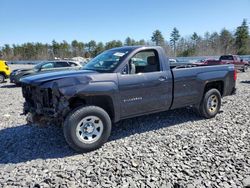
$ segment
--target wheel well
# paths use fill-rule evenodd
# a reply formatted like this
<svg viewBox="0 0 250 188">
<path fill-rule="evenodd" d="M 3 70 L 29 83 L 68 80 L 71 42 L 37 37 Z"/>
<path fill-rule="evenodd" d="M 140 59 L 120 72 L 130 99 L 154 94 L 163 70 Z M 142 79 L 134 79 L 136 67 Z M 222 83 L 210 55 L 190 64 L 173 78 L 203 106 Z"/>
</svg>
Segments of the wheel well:
<svg viewBox="0 0 250 188">
<path fill-rule="evenodd" d="M 100 107 L 106 111 L 109 115 L 112 121 L 114 118 L 114 108 L 113 103 L 111 97 L 107 96 L 95 96 L 93 97 L 75 97 L 70 99 L 69 102 L 69 106 L 71 110 L 76 108 L 77 107 L 84 105 L 89 106 L 91 105 Z"/>
<path fill-rule="evenodd" d="M 4 72 L 0 72 L 0 75 L 3 75 L 6 79 L 6 74 Z"/>
<path fill-rule="evenodd" d="M 205 94 L 208 90 L 213 89 L 217 89 L 220 93 L 222 97 L 224 93 L 224 85 L 223 81 L 213 81 L 215 82 L 210 82 L 206 84 L 204 91 Z"/>
</svg>

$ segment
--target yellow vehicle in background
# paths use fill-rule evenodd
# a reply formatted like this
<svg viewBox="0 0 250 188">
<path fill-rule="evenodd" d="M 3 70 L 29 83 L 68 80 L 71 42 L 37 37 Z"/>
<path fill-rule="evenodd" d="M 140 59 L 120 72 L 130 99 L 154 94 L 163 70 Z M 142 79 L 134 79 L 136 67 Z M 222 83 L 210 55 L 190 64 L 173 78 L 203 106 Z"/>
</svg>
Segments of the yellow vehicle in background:
<svg viewBox="0 0 250 188">
<path fill-rule="evenodd" d="M 10 72 L 11 72 L 9 67 L 6 61 L 2 60 L 0 60 L 0 83 L 4 82 L 4 80 L 10 76 Z"/>
</svg>

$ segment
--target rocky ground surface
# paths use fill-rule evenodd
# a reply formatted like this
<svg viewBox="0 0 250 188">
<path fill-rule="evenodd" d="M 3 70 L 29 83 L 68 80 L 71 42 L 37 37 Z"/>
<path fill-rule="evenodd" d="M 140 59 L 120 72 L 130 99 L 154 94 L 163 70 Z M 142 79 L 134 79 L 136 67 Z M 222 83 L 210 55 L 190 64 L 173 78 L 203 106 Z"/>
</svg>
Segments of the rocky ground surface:
<svg viewBox="0 0 250 188">
<path fill-rule="evenodd" d="M 60 127 L 38 127 L 25 124 L 25 116 L 20 115 L 23 101 L 21 89 L 7 82 L 0 85 L 0 187 L 123 187 L 164 187 L 169 188 L 190 187 L 244 187 L 250 183 L 250 70 L 246 73 L 238 73 L 237 95 L 224 97 L 221 111 L 215 118 L 208 120 L 198 117 L 192 109 L 180 109 L 123 121 L 113 127 L 111 138 L 101 149 L 85 154 L 78 154 L 71 150 L 65 141 Z M 12 69 L 18 67 L 12 65 Z"/>
</svg>

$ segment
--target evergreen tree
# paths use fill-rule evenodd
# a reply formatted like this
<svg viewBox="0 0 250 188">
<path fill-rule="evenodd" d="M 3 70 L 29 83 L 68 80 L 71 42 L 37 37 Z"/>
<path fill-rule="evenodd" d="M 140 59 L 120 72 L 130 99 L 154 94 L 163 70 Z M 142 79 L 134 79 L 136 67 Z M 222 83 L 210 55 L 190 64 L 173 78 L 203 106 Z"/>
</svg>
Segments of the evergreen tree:
<svg viewBox="0 0 250 188">
<path fill-rule="evenodd" d="M 95 55 L 95 51 L 97 44 L 96 46 L 96 41 L 92 40 L 89 42 L 88 42 L 86 46 L 88 47 L 88 52 L 89 52 L 91 57 L 94 57 Z"/>
<path fill-rule="evenodd" d="M 176 30 L 178 29 L 174 27 L 174 28 L 171 34 L 170 41 L 171 45 L 174 49 L 174 56 L 176 56 L 176 45 L 179 39 L 180 39 L 180 35 L 178 30 Z"/>
<path fill-rule="evenodd" d="M 108 49 L 109 49 L 117 47 L 119 47 L 123 46 L 122 42 L 119 40 L 113 40 L 108 42 L 107 42 L 105 46 L 106 51 Z"/>
<path fill-rule="evenodd" d="M 5 44 L 2 50 L 2 54 L 1 52 L 2 56 L 6 57 L 6 59 L 10 59 L 12 55 L 12 50 L 10 46 L 11 45 Z"/>
<path fill-rule="evenodd" d="M 158 46 L 163 46 L 164 44 L 164 38 L 162 34 L 159 30 L 155 30 L 153 33 L 152 37 L 151 38 L 152 42 L 156 43 L 154 44 Z"/>
<path fill-rule="evenodd" d="M 217 32 L 213 32 L 210 36 L 209 41 L 210 47 L 212 51 L 212 53 L 211 51 L 212 55 L 218 55 L 222 54 L 220 52 L 220 37 L 218 33 Z"/>
<path fill-rule="evenodd" d="M 60 46 L 59 43 L 54 40 L 52 42 L 52 46 L 53 58 L 58 57 L 59 57 Z"/>
<path fill-rule="evenodd" d="M 131 40 L 134 40 L 129 37 L 128 36 L 125 40 L 124 45 L 128 46 L 132 46 L 133 45 L 133 41 Z"/>
<path fill-rule="evenodd" d="M 195 31 L 191 37 L 192 42 L 193 41 L 195 48 L 197 46 L 197 42 L 201 39 L 201 36 L 200 38 L 196 32 Z"/>
<path fill-rule="evenodd" d="M 69 58 L 71 56 L 70 49 L 70 45 L 66 42 L 68 41 L 63 40 L 62 44 L 61 42 L 60 45 L 60 56 L 58 57 L 63 58 Z"/>
<path fill-rule="evenodd" d="M 237 29 L 235 35 L 236 39 L 235 40 L 235 45 L 237 49 L 237 54 L 242 55 L 247 54 L 248 52 L 248 48 L 249 32 L 247 22 L 247 21 L 248 20 L 244 19 L 241 26 L 237 27 Z"/>
<path fill-rule="evenodd" d="M 71 43 L 72 51 L 73 54 L 71 54 L 75 57 L 78 56 L 78 41 L 77 40 L 73 40 Z"/>
<path fill-rule="evenodd" d="M 84 43 L 82 42 L 78 42 L 78 48 L 77 46 L 78 50 L 78 56 L 83 56 L 84 54 Z"/>
<path fill-rule="evenodd" d="M 138 41 L 138 45 L 146 45 L 146 43 L 144 39 L 142 39 Z"/>
<path fill-rule="evenodd" d="M 104 46 L 102 42 L 99 42 L 96 47 L 94 51 L 93 55 L 96 56 L 105 50 Z"/>
<path fill-rule="evenodd" d="M 195 32 L 194 32 L 191 38 L 193 41 L 197 41 L 199 38 L 198 34 Z"/>
<path fill-rule="evenodd" d="M 222 51 L 224 54 L 228 54 L 230 49 L 231 49 L 233 44 L 233 40 L 234 40 L 232 35 L 228 30 L 224 28 L 224 30 L 223 28 L 220 34 L 220 44 Z"/>
</svg>

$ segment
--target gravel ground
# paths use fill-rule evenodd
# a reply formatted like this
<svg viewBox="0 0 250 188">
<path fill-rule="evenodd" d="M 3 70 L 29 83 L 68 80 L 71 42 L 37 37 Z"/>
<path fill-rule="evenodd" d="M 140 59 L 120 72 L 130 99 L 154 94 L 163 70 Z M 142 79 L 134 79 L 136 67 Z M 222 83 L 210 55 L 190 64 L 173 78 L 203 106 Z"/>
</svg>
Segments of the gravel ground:
<svg viewBox="0 0 250 188">
<path fill-rule="evenodd" d="M 65 141 L 60 127 L 38 127 L 25 125 L 25 116 L 21 116 L 23 99 L 21 93 L 21 89 L 9 83 L 0 84 L 0 94 L 1 98 L 0 109 L 0 187 L 130 187 L 165 187 L 169 188 L 192 187 L 243 187 L 250 183 L 250 71 L 246 73 L 238 73 L 237 90 L 237 95 L 224 97 L 221 111 L 215 118 L 208 120 L 199 117 L 189 108 L 175 110 L 123 121 L 113 127 L 111 138 L 101 149 L 85 154 L 78 154 L 71 150 Z M 11 65 L 13 70 L 17 65 Z"/>
</svg>

